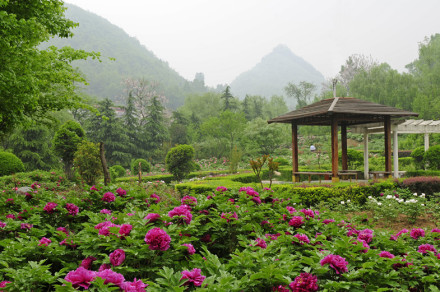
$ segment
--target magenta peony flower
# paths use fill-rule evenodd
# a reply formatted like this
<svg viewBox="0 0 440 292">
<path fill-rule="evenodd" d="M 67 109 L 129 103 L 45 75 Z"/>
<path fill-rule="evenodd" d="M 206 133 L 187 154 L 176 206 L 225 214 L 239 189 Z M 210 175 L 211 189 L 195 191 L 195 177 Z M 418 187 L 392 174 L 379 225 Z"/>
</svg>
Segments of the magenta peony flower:
<svg viewBox="0 0 440 292">
<path fill-rule="evenodd" d="M 90 270 L 93 262 L 97 259 L 96 258 L 92 256 L 90 256 L 86 258 L 81 262 L 80 267 L 82 267 L 88 270 Z"/>
<path fill-rule="evenodd" d="M 435 228 L 430 231 L 433 233 L 440 233 L 440 228 Z"/>
<path fill-rule="evenodd" d="M 423 254 L 427 254 L 429 250 L 430 251 L 434 253 L 434 254 L 438 252 L 437 251 L 433 245 L 429 244 L 423 244 L 418 247 L 418 252 L 422 253 Z"/>
<path fill-rule="evenodd" d="M 116 191 L 117 195 L 122 197 L 125 196 L 127 192 L 125 192 L 127 191 L 119 187 Z"/>
<path fill-rule="evenodd" d="M 65 207 L 66 211 L 67 210 L 69 214 L 70 215 L 74 216 L 78 214 L 79 210 L 79 208 L 75 205 L 71 203 L 67 203 Z"/>
<path fill-rule="evenodd" d="M 270 291 L 277 292 L 289 292 L 291 291 L 288 287 L 287 285 L 277 285 L 279 286 L 272 287 L 272 290 Z"/>
<path fill-rule="evenodd" d="M 43 209 L 43 210 L 47 212 L 45 213 L 52 214 L 55 210 L 55 208 L 59 205 L 56 203 L 52 202 L 48 202 Z"/>
<path fill-rule="evenodd" d="M 97 274 L 96 272 L 96 277 L 100 277 L 104 279 L 104 284 L 112 283 L 117 286 L 121 286 L 125 279 L 123 275 L 113 271 L 110 269 L 105 269 L 101 271 L 100 270 Z"/>
<path fill-rule="evenodd" d="M 132 225 L 128 224 L 122 224 L 119 230 L 119 234 L 122 236 L 128 236 L 130 233 L 132 229 Z"/>
<path fill-rule="evenodd" d="M 182 246 L 186 246 L 188 250 L 188 254 L 191 255 L 192 255 L 196 252 L 195 249 L 192 244 L 182 244 Z"/>
<path fill-rule="evenodd" d="M 260 248 L 265 249 L 267 248 L 267 244 L 265 240 L 261 238 L 257 238 L 256 240 L 257 244 L 256 242 L 255 246 L 259 246 Z"/>
<path fill-rule="evenodd" d="M 190 271 L 186 270 L 181 272 L 182 276 L 183 277 L 179 280 L 183 280 L 186 279 L 187 281 L 182 285 L 190 285 L 191 283 L 195 286 L 200 286 L 203 284 L 202 283 L 206 277 L 201 275 L 201 269 L 195 268 L 194 269 Z"/>
<path fill-rule="evenodd" d="M 313 210 L 309 209 L 301 209 L 300 212 L 302 212 L 305 216 L 306 219 L 314 218 L 315 216 L 315 214 Z"/>
<path fill-rule="evenodd" d="M 48 238 L 44 237 L 42 237 L 39 242 L 38 246 L 48 246 L 51 242 L 52 241 Z"/>
<path fill-rule="evenodd" d="M 348 271 L 347 264 L 348 266 L 348 262 L 342 257 L 338 255 L 330 254 L 323 258 L 320 262 L 321 266 L 325 266 L 323 265 L 328 264 L 336 271 L 337 274 L 341 274 Z"/>
<path fill-rule="evenodd" d="M 296 210 L 295 208 L 290 206 L 286 206 L 286 209 L 290 212 L 288 213 L 292 214 L 297 211 Z"/>
<path fill-rule="evenodd" d="M 419 228 L 416 228 L 411 230 L 410 235 L 413 239 L 417 240 L 420 237 L 425 237 L 425 232 L 424 230 Z"/>
<path fill-rule="evenodd" d="M 301 216 L 293 216 L 291 220 L 289 221 L 289 225 L 294 227 L 297 228 L 304 224 L 303 217 Z"/>
<path fill-rule="evenodd" d="M 147 223 L 152 223 L 160 219 L 160 214 L 154 213 L 149 213 L 145 218 L 144 216 L 144 220 L 150 220 L 146 223 L 149 224 Z"/>
<path fill-rule="evenodd" d="M 9 281 L 3 281 L 1 282 L 0 283 L 0 288 L 5 288 L 8 283 L 13 283 Z"/>
<path fill-rule="evenodd" d="M 358 239 L 363 240 L 367 243 L 370 243 L 372 241 L 373 235 L 373 231 L 370 229 L 363 229 L 365 230 L 360 230 L 358 234 Z"/>
<path fill-rule="evenodd" d="M 327 224 L 332 223 L 336 221 L 333 219 L 326 219 L 322 221 L 324 222 L 322 223 Z"/>
<path fill-rule="evenodd" d="M 150 195 L 150 197 L 152 201 L 153 202 L 157 204 L 158 203 L 162 200 L 161 199 L 157 194 L 154 193 Z"/>
<path fill-rule="evenodd" d="M 290 288 L 292 292 L 313 292 L 318 290 L 317 280 L 317 276 L 307 273 L 301 273 L 299 277 L 298 275 L 294 280 L 294 281 L 289 284 L 289 288 Z"/>
<path fill-rule="evenodd" d="M 99 212 L 102 214 L 107 214 L 111 215 L 112 211 L 107 209 L 103 209 Z"/>
<path fill-rule="evenodd" d="M 59 227 L 58 226 L 57 231 L 60 231 L 66 234 L 66 235 L 70 235 L 69 234 L 68 230 L 64 227 Z"/>
<path fill-rule="evenodd" d="M 158 250 L 165 251 L 169 249 L 171 240 L 170 236 L 163 230 L 159 228 L 156 227 L 148 231 L 145 237 L 145 242 L 149 245 L 149 249 L 152 250 Z"/>
<path fill-rule="evenodd" d="M 390 240 L 392 240 L 396 241 L 398 237 L 400 237 L 402 234 L 407 233 L 410 231 L 406 229 L 403 229 L 400 231 L 395 235 L 390 237 Z"/>
<path fill-rule="evenodd" d="M 233 212 L 228 212 L 226 213 L 222 212 L 221 217 L 222 219 L 226 219 L 227 222 L 233 221 L 233 219 L 236 220 L 238 220 L 238 216 L 236 212 L 232 213 Z"/>
<path fill-rule="evenodd" d="M 224 192 L 228 190 L 227 188 L 223 186 L 220 186 L 216 188 L 216 191 L 220 192 Z"/>
<path fill-rule="evenodd" d="M 182 206 L 175 207 L 173 210 L 169 211 L 168 215 L 171 219 L 172 218 L 176 216 L 182 216 L 183 221 L 187 224 L 190 224 L 192 219 L 192 215 L 188 208 L 190 208 L 186 205 L 180 205 Z"/>
<path fill-rule="evenodd" d="M 90 189 L 90 191 L 98 191 L 98 190 L 94 184 Z"/>
<path fill-rule="evenodd" d="M 185 196 L 181 199 L 181 203 L 182 205 L 195 206 L 197 205 L 197 199 L 194 197 L 186 195 L 187 196 Z"/>
<path fill-rule="evenodd" d="M 111 269 L 111 266 L 108 264 L 102 264 L 99 268 L 99 270 L 97 271 L 101 272 L 107 269 Z"/>
<path fill-rule="evenodd" d="M 383 251 L 379 253 L 379 256 L 383 258 L 389 258 L 391 259 L 395 257 L 394 255 L 387 251 Z"/>
<path fill-rule="evenodd" d="M 7 213 L 6 218 L 11 219 L 15 219 L 15 215 L 13 214 L 8 214 Z"/>
<path fill-rule="evenodd" d="M 359 243 L 363 244 L 361 245 L 366 249 L 361 250 L 361 252 L 366 253 L 370 248 L 370 247 L 366 241 L 358 238 L 357 237 L 356 241 L 351 242 L 356 245 Z"/>
<path fill-rule="evenodd" d="M 308 235 L 302 234 L 295 234 L 294 237 L 298 239 L 300 245 L 304 245 L 304 243 L 310 243 L 310 241 L 308 237 L 306 236 Z M 292 242 L 295 243 L 297 242 Z"/>
<path fill-rule="evenodd" d="M 115 196 L 112 192 L 108 192 L 104 194 L 102 198 L 102 201 L 109 202 L 114 202 L 115 200 Z"/>
<path fill-rule="evenodd" d="M 33 224 L 27 223 L 21 223 L 21 229 L 24 229 L 28 231 L 29 230 L 33 228 Z"/>
<path fill-rule="evenodd" d="M 5 223 L 1 221 L 0 222 L 0 228 L 2 228 L 6 227 L 6 223 Z"/>
<path fill-rule="evenodd" d="M 126 257 L 125 255 L 125 251 L 121 249 L 116 249 L 116 250 L 111 253 L 110 252 L 109 259 L 110 257 L 110 262 L 113 266 L 117 266 L 121 265 L 124 261 Z"/>
<path fill-rule="evenodd" d="M 71 282 L 73 287 L 75 288 L 82 287 L 86 289 L 90 286 L 91 282 L 95 279 L 96 275 L 96 272 L 88 270 L 82 267 L 79 267 L 78 269 L 69 272 L 64 279 L 69 282 Z"/>
<path fill-rule="evenodd" d="M 133 282 L 125 282 L 121 284 L 120 288 L 125 292 L 145 292 L 146 290 L 145 288 L 149 285 L 142 282 L 142 280 L 136 280 L 136 277 Z"/>
</svg>

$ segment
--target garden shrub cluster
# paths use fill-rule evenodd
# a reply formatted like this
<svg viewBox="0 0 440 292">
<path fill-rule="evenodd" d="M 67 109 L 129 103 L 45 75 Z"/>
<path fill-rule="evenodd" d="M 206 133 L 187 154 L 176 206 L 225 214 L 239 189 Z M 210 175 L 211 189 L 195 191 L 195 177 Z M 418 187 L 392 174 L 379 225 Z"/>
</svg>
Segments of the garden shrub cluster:
<svg viewBox="0 0 440 292">
<path fill-rule="evenodd" d="M 23 172 L 25 170 L 24 165 L 20 159 L 12 153 L 6 152 L 0 152 L 0 176 L 10 175 L 11 174 L 19 172 Z"/>
<path fill-rule="evenodd" d="M 178 197 L 165 191 L 163 184 L 94 186 L 89 189 L 77 189 L 66 192 L 51 191 L 34 183 L 33 191 L 28 195 L 15 194 L 15 189 L 4 189 L 0 202 L 0 284 L 5 290 L 22 291 L 73 291 L 85 289 L 92 291 L 215 291 L 350 291 L 403 290 L 420 291 L 437 290 L 440 286 L 440 229 L 427 230 L 415 228 L 394 233 L 374 230 L 368 225 L 359 225 L 342 220 L 338 213 L 306 207 L 285 193 L 268 189 L 261 190 L 250 187 L 231 189 L 221 186 L 209 192 Z"/>
<path fill-rule="evenodd" d="M 144 159 L 140 159 L 140 158 L 132 161 L 131 166 L 131 171 L 134 175 L 138 174 L 139 170 L 139 163 L 141 163 L 141 168 L 142 172 L 146 172 L 146 173 L 150 172 L 151 166 L 149 162 Z"/>
<path fill-rule="evenodd" d="M 430 196 L 434 194 L 435 193 L 439 193 L 440 191 L 440 177 L 436 176 L 431 176 L 433 177 L 415 177 L 407 178 L 399 182 L 399 187 L 408 189 L 412 192 L 420 194 L 424 193 L 428 196 Z"/>
</svg>

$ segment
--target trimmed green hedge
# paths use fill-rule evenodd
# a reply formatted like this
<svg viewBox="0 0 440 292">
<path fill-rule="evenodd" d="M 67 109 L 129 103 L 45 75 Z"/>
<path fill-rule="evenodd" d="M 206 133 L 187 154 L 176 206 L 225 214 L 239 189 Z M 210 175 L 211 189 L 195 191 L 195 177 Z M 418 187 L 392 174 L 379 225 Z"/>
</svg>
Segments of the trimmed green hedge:
<svg viewBox="0 0 440 292">
<path fill-rule="evenodd" d="M 173 175 L 169 174 L 162 174 L 164 175 L 142 176 L 142 181 L 144 182 L 163 181 L 167 184 L 170 184 L 173 180 Z M 226 174 L 229 172 L 227 171 L 203 171 L 199 172 L 193 172 L 188 175 L 189 179 L 197 177 L 201 177 L 199 178 L 205 177 L 210 180 L 217 179 L 217 177 L 206 177 L 211 175 Z M 136 176 L 130 176 L 132 177 L 127 177 L 118 178 L 114 181 L 116 182 L 127 182 L 138 181 L 138 177 Z M 224 177 L 218 177 L 218 179 L 224 179 Z"/>
<path fill-rule="evenodd" d="M 238 189 L 241 187 L 248 186 L 257 187 L 256 183 L 250 183 L 252 184 L 246 183 L 236 182 L 229 180 L 226 179 L 222 180 L 208 180 L 188 182 L 175 185 L 175 188 L 179 193 L 184 194 L 193 193 L 200 194 L 208 192 L 212 192 L 216 190 L 217 187 L 221 186 L 225 186 L 229 189 Z"/>
<path fill-rule="evenodd" d="M 412 177 L 429 176 L 440 176 L 440 171 L 434 170 L 417 170 L 415 171 L 408 171 L 405 173 L 405 177 Z"/>
<path fill-rule="evenodd" d="M 10 175 L 11 174 L 25 171 L 24 165 L 20 159 L 12 153 L 6 152 L 0 152 L 0 176 Z"/>
</svg>

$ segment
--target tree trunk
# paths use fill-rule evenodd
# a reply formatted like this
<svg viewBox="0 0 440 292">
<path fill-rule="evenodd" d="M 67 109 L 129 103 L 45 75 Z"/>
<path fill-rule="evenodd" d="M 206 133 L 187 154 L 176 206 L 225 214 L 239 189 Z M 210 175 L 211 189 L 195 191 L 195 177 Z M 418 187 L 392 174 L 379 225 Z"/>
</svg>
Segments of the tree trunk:
<svg viewBox="0 0 440 292">
<path fill-rule="evenodd" d="M 102 142 L 100 142 L 100 154 L 101 162 L 103 170 L 104 176 L 104 184 L 107 186 L 111 181 L 110 176 L 107 165 L 106 158 L 105 159 L 104 143 Z"/>
</svg>

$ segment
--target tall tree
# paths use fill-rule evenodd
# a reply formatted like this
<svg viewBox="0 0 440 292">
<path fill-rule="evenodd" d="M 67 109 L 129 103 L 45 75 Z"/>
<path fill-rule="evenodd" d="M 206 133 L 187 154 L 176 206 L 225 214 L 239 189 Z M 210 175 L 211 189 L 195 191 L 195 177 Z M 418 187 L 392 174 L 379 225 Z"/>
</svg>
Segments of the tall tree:
<svg viewBox="0 0 440 292">
<path fill-rule="evenodd" d="M 232 94 L 230 92 L 230 86 L 227 86 L 223 93 L 221 97 L 224 101 L 224 105 L 223 109 L 224 111 L 233 109 L 232 108 L 232 101 L 234 98 Z"/>
<path fill-rule="evenodd" d="M 378 62 L 374 60 L 371 56 L 367 56 L 358 54 L 353 54 L 347 59 L 344 65 L 342 65 L 339 74 L 337 78 L 346 89 L 347 96 L 349 96 L 351 92 L 350 91 L 350 83 L 358 73 L 362 71 L 369 72 L 371 68 L 378 65 Z"/>
<path fill-rule="evenodd" d="M 154 95 L 147 107 L 147 116 L 145 120 L 145 125 L 143 126 L 145 135 L 147 138 L 147 150 L 149 154 L 150 158 L 156 161 L 162 161 L 166 154 L 166 153 L 162 147 L 164 142 L 168 140 L 168 130 L 166 125 L 165 112 L 164 114 L 165 109 L 159 97 Z"/>
<path fill-rule="evenodd" d="M 76 84 L 85 83 L 84 79 L 78 71 L 71 66 L 72 61 L 100 56 L 99 54 L 86 52 L 82 50 L 75 50 L 70 47 L 66 47 L 59 49 L 55 47 L 50 47 L 44 50 L 39 49 L 38 45 L 54 36 L 66 38 L 73 36 L 71 31 L 77 24 L 65 18 L 63 1 L 57 0 L 29 0 L 25 1 L 11 0 L 0 0 L 0 69 L 1 80 L 0 85 L 0 96 L 1 100 L 0 115 L 0 136 L 4 135 L 20 124 L 30 124 L 31 120 L 47 118 L 46 112 L 55 111 L 65 108 L 79 107 L 81 99 L 75 91 Z"/>
<path fill-rule="evenodd" d="M 311 101 L 313 97 L 313 93 L 314 93 L 316 89 L 316 85 L 313 84 L 305 81 L 302 81 L 297 85 L 290 82 L 288 84 L 284 89 L 286 93 L 289 97 L 293 97 L 296 101 L 296 109 L 301 108 L 309 104 Z"/>
</svg>

